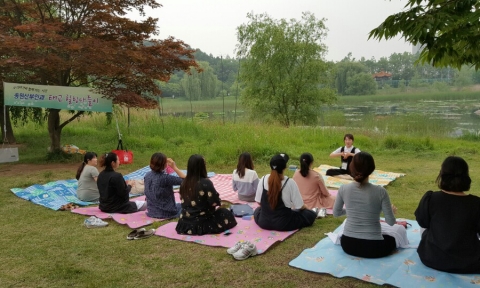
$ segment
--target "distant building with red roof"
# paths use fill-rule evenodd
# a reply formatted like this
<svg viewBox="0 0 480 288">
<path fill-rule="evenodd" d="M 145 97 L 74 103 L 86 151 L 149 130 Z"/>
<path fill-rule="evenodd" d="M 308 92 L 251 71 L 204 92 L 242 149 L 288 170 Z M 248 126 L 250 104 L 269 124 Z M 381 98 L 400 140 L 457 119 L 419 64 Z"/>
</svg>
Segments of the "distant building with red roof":
<svg viewBox="0 0 480 288">
<path fill-rule="evenodd" d="M 390 80 L 390 79 L 392 76 L 392 74 L 384 71 L 383 71 L 373 74 L 373 76 L 377 81 L 384 80 Z"/>
</svg>

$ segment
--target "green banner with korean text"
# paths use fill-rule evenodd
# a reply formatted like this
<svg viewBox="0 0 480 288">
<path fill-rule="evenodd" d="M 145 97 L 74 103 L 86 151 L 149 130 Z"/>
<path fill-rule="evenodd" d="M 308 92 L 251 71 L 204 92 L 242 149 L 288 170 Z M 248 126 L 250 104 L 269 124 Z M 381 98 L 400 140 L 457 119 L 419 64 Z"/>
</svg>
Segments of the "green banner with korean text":
<svg viewBox="0 0 480 288">
<path fill-rule="evenodd" d="M 108 99 L 103 98 L 103 96 L 94 92 L 91 88 L 85 87 L 76 87 L 54 86 L 42 85 L 24 84 L 10 83 L 4 82 L 4 104 L 10 106 L 34 107 L 82 111 L 105 112 L 112 112 L 112 101 Z"/>
</svg>

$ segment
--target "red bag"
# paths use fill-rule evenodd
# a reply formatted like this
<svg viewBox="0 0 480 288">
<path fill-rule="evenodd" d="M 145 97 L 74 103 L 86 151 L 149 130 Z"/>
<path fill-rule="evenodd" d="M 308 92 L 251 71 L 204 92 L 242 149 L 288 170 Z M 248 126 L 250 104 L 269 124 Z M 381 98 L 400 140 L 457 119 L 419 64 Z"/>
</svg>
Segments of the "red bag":
<svg viewBox="0 0 480 288">
<path fill-rule="evenodd" d="M 131 150 L 123 149 L 123 144 L 121 138 L 118 143 L 117 148 L 116 150 L 112 150 L 113 153 L 117 154 L 118 158 L 119 158 L 120 164 L 129 164 L 133 163 L 133 153 Z"/>
</svg>

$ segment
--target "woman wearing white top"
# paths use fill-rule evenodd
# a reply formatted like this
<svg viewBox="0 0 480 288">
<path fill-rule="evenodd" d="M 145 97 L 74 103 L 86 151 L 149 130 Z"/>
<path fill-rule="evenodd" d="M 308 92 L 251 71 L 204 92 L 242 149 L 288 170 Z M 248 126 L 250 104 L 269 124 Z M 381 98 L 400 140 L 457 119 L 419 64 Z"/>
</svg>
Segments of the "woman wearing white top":
<svg viewBox="0 0 480 288">
<path fill-rule="evenodd" d="M 341 167 L 338 169 L 330 169 L 326 171 L 326 176 L 336 176 L 340 175 L 345 176 L 350 179 L 351 173 L 349 169 L 350 164 L 353 160 L 353 156 L 361 151 L 357 148 L 353 146 L 354 138 L 353 134 L 345 134 L 344 138 L 344 142 L 345 146 L 340 147 L 331 153 L 329 157 L 341 157 Z"/>
<path fill-rule="evenodd" d="M 244 201 L 251 202 L 255 202 L 255 195 L 259 180 L 253 164 L 252 158 L 250 154 L 244 151 L 239 157 L 237 168 L 233 171 L 232 178 L 232 189 L 238 193 L 238 199 Z"/>
<path fill-rule="evenodd" d="M 94 152 L 86 152 L 84 156 L 84 160 L 78 169 L 76 174 L 76 178 L 78 181 L 77 196 L 80 200 L 89 202 L 93 202 L 98 201 L 100 196 L 96 182 L 98 177 L 99 173 L 96 167 L 97 165 L 97 154 Z"/>
<path fill-rule="evenodd" d="M 255 199 L 260 205 L 254 212 L 254 219 L 257 225 L 263 229 L 267 230 L 290 231 L 313 225 L 318 214 L 310 210 L 305 206 L 297 185 L 293 180 L 283 175 L 289 158 L 287 154 L 278 154 L 273 157 L 270 162 L 271 171 L 270 175 L 263 176 L 259 183 Z"/>
</svg>

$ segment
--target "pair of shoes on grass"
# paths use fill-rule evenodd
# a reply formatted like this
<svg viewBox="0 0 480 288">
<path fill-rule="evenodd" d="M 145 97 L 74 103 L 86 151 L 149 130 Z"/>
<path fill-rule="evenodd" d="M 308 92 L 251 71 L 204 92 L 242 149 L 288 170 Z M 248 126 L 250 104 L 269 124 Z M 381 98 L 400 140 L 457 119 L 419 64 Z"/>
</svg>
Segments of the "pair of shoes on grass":
<svg viewBox="0 0 480 288">
<path fill-rule="evenodd" d="M 255 244 L 254 244 L 249 241 L 245 241 L 243 242 L 238 242 L 232 247 L 228 249 L 227 248 L 227 253 L 231 255 L 237 260 L 244 260 L 252 256 L 254 256 L 258 254 L 257 248 L 256 248 Z"/>
<path fill-rule="evenodd" d="M 317 214 L 317 217 L 315 218 L 325 218 L 327 214 L 326 208 L 320 208 L 316 207 L 311 210 Z"/>
<path fill-rule="evenodd" d="M 84 221 L 84 225 L 88 228 L 99 228 L 103 227 L 108 226 L 108 222 L 106 222 L 94 216 L 91 216 Z"/>
<path fill-rule="evenodd" d="M 62 205 L 59 209 L 59 211 L 69 211 L 79 208 L 79 206 L 72 203 L 67 203 L 69 204 Z"/>
<path fill-rule="evenodd" d="M 127 236 L 127 240 L 136 240 L 145 239 L 150 237 L 155 234 L 155 229 L 146 230 L 145 228 L 139 228 L 141 229 L 136 229 L 130 232 Z"/>
</svg>

